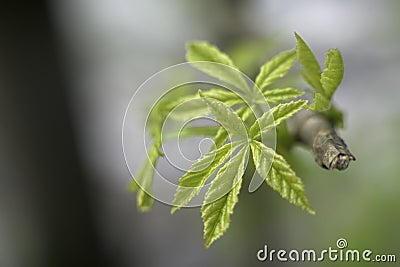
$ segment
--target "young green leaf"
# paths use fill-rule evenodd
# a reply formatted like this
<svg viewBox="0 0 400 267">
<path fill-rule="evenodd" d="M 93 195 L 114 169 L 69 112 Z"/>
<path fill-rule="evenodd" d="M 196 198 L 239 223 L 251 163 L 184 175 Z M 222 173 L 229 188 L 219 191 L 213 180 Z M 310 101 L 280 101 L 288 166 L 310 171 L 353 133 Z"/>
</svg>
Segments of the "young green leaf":
<svg viewBox="0 0 400 267">
<path fill-rule="evenodd" d="M 250 115 L 254 115 L 253 112 L 253 110 L 247 105 L 243 105 L 243 106 L 237 109 L 237 113 L 239 117 L 240 117 L 243 122 L 247 122 L 251 120 L 254 116 L 253 117 Z M 248 125 L 247 123 L 246 125 Z"/>
<path fill-rule="evenodd" d="M 329 110 L 331 106 L 331 99 L 335 91 L 341 82 L 343 75 L 344 71 L 343 62 L 340 52 L 338 50 L 330 49 L 327 54 L 325 64 L 325 68 L 321 75 L 320 81 L 322 86 L 323 90 L 322 92 L 316 92 L 314 96 L 313 103 L 308 107 L 309 109 L 321 112 L 325 112 Z M 335 114 L 340 116 L 339 112 Z M 338 118 L 338 116 L 335 117 Z"/>
<path fill-rule="evenodd" d="M 292 101 L 287 103 L 277 105 L 264 114 L 252 125 L 250 129 L 249 134 L 252 138 L 256 138 L 262 133 L 264 133 L 277 126 L 282 122 L 286 120 L 302 109 L 308 102 L 307 100 L 300 100 L 296 101 Z"/>
<path fill-rule="evenodd" d="M 222 125 L 229 134 L 231 138 L 238 138 L 241 140 L 247 140 L 247 130 L 243 122 L 237 114 L 230 107 L 219 101 L 214 99 L 205 97 L 201 90 L 199 90 L 199 94 L 205 102 L 209 108 L 210 113 L 215 117 L 216 121 Z"/>
<path fill-rule="evenodd" d="M 239 95 L 234 92 L 227 89 L 221 89 L 217 88 L 219 89 L 213 89 L 207 90 L 202 92 L 205 97 L 213 98 L 219 101 L 224 102 L 224 104 L 231 106 L 238 104 L 243 102 L 243 101 Z"/>
<path fill-rule="evenodd" d="M 302 67 L 305 71 L 301 73 L 306 82 L 318 93 L 323 93 L 324 91 L 320 81 L 321 73 L 320 67 L 312 51 L 304 40 L 295 32 L 295 36 L 297 40 L 296 47 L 297 56 Z"/>
<path fill-rule="evenodd" d="M 215 136 L 214 137 L 213 141 L 216 147 L 218 148 L 225 144 L 228 138 L 228 134 L 227 132 L 223 127 L 219 127 L 219 128 Z"/>
<path fill-rule="evenodd" d="M 234 207 L 238 200 L 238 196 L 241 186 L 242 178 L 248 153 L 248 146 L 245 146 L 228 162 L 220 169 L 206 194 L 204 204 L 201 209 L 204 226 L 204 239 L 206 240 L 205 245 L 207 248 L 217 239 L 222 236 L 229 226 L 230 222 L 230 216 L 233 212 Z"/>
<path fill-rule="evenodd" d="M 215 172 L 218 167 L 226 161 L 237 146 L 237 143 L 228 143 L 221 147 L 206 154 L 200 159 L 191 166 L 187 173 L 182 176 L 179 181 L 179 186 L 174 196 L 173 205 L 175 206 L 171 209 L 171 213 L 172 213 L 189 203 L 195 196 L 199 194 L 202 187 L 210 176 Z"/>
<path fill-rule="evenodd" d="M 191 42 L 187 44 L 187 49 L 186 58 L 188 62 L 204 61 L 209 62 L 213 62 L 223 64 L 230 67 L 227 67 L 222 65 L 214 64 L 198 64 L 194 63 L 193 66 L 213 77 L 215 77 L 221 80 L 231 84 L 235 86 L 239 89 L 245 92 L 248 91 L 248 86 L 242 75 L 229 57 L 229 56 L 222 52 L 215 46 L 203 41 L 196 42 Z"/>
<path fill-rule="evenodd" d="M 154 199 L 148 194 L 152 192 L 152 186 L 154 173 L 157 161 L 161 153 L 159 151 L 161 143 L 156 141 L 155 141 L 151 147 L 148 152 L 148 157 L 143 167 L 135 179 L 132 183 L 131 188 L 132 192 L 137 190 L 137 206 L 139 210 L 143 212 L 147 211 L 151 209 L 154 203 Z"/>
<path fill-rule="evenodd" d="M 168 112 L 167 118 L 176 121 L 186 121 L 190 119 L 198 117 L 205 116 L 209 114 L 209 111 L 207 105 L 199 98 L 192 98 L 179 104 L 174 108 Z"/>
<path fill-rule="evenodd" d="M 286 88 L 277 88 L 269 90 L 266 90 L 263 94 L 269 104 L 275 104 L 295 98 L 296 98 L 304 94 L 304 91 L 300 91 L 290 87 Z"/>
<path fill-rule="evenodd" d="M 259 73 L 256 78 L 255 82 L 257 87 L 262 90 L 272 83 L 276 80 L 285 76 L 293 65 L 296 59 L 296 50 L 288 50 L 290 51 L 285 51 L 279 54 L 268 61 L 262 66 Z"/>
<path fill-rule="evenodd" d="M 341 82 L 343 77 L 344 71 L 343 60 L 339 51 L 335 49 L 330 49 L 327 53 L 325 64 L 325 68 L 321 75 L 321 83 L 324 89 L 325 95 L 329 100 L 331 99 L 333 94 Z"/>
<path fill-rule="evenodd" d="M 152 190 L 152 185 L 154 172 L 154 168 L 149 162 L 144 165 L 143 169 L 147 169 L 141 174 L 143 178 L 144 184 L 142 184 L 143 188 L 147 188 L 145 190 L 141 188 L 138 188 L 137 197 L 137 207 L 139 211 L 144 212 L 148 211 L 153 207 L 154 203 L 154 199 L 146 192 L 151 192 Z"/>
<path fill-rule="evenodd" d="M 179 134 L 179 138 L 183 138 L 193 136 L 215 136 L 217 133 L 219 129 L 219 127 L 215 126 L 207 126 L 201 127 L 203 126 L 199 126 L 197 127 L 186 127 L 182 129 L 183 130 L 178 133 Z"/>
<path fill-rule="evenodd" d="M 217 134 L 220 127 L 216 126 L 197 126 L 193 127 L 184 127 L 181 131 L 177 132 L 177 131 L 168 132 L 164 132 L 162 137 L 164 141 L 176 138 L 183 138 L 197 136 L 214 136 Z"/>
<path fill-rule="evenodd" d="M 188 62 L 199 61 L 206 61 L 215 62 L 227 65 L 232 67 L 237 68 L 227 54 L 220 51 L 216 46 L 212 45 L 207 42 L 203 41 L 197 41 L 193 42 L 189 42 L 186 47 L 187 51 L 186 57 Z"/>
<path fill-rule="evenodd" d="M 222 127 L 219 127 L 219 128 L 213 140 L 215 145 L 217 148 L 222 146 L 226 141 L 228 138 L 228 134 L 226 130 Z M 243 122 L 246 122 L 249 118 L 252 113 L 252 111 L 248 106 L 244 105 L 239 108 L 238 108 L 236 112 Z"/>
<path fill-rule="evenodd" d="M 156 105 L 152 110 L 149 116 L 149 124 L 148 124 L 151 133 L 154 138 L 154 140 L 151 146 L 148 151 L 146 161 L 142 168 L 139 172 L 135 179 L 132 183 L 130 188 L 133 192 L 137 191 L 137 206 L 140 212 L 144 212 L 150 210 L 154 204 L 154 200 L 149 193 L 153 192 L 152 191 L 152 186 L 154 173 L 156 166 L 157 161 L 160 156 L 162 156 L 162 152 L 160 150 L 162 141 L 162 127 L 165 117 L 164 115 L 165 101 L 159 101 Z"/>
<path fill-rule="evenodd" d="M 165 109 L 165 104 L 167 103 L 163 100 L 160 100 L 151 111 L 149 115 L 147 127 L 149 128 L 151 134 L 154 138 L 154 143 L 158 142 L 159 144 L 161 141 L 161 136 L 162 128 L 165 118 L 165 114 L 167 113 Z"/>
<path fill-rule="evenodd" d="M 280 104 L 272 108 L 272 113 L 274 118 L 275 126 L 279 125 L 282 122 L 286 120 L 302 109 L 309 102 L 306 100 L 296 100 L 298 101 L 293 101 L 286 103 Z"/>
<path fill-rule="evenodd" d="M 308 109 L 321 112 L 328 110 L 331 104 L 329 99 L 324 96 L 324 95 L 319 93 L 315 93 L 314 97 L 313 102 L 309 107 L 308 105 Z"/>
<path fill-rule="evenodd" d="M 234 105 L 241 102 L 242 101 L 238 94 L 227 89 L 219 88 L 212 88 L 214 89 L 206 90 L 202 91 L 202 92 L 204 96 L 216 99 L 228 105 Z M 173 109 L 183 103 L 189 101 L 193 99 L 198 99 L 199 97 L 198 93 L 195 94 L 182 96 L 177 99 L 173 101 L 171 101 L 165 104 L 165 110 L 169 111 Z"/>
<path fill-rule="evenodd" d="M 226 130 L 222 127 L 201 127 L 194 127 L 196 128 L 183 129 L 181 133 L 179 133 L 180 137 L 192 136 L 196 134 L 206 136 L 214 135 L 214 142 L 217 148 L 221 147 L 224 144 L 228 137 Z M 238 104 L 244 103 L 242 99 L 235 93 L 231 91 L 224 89 L 218 89 L 220 88 L 202 91 L 203 95 L 207 97 L 213 98 L 225 103 L 227 105 L 232 106 Z M 171 115 L 171 118 L 178 120 L 187 119 L 189 114 L 192 116 L 198 115 L 204 112 L 204 107 L 198 107 L 197 111 L 181 112 L 184 110 L 179 110 L 174 114 Z M 198 98 L 199 96 L 197 93 L 196 95 L 184 96 L 172 102 L 170 102 L 166 105 L 165 110 L 171 110 L 183 102 Z M 244 121 L 246 120 L 251 113 L 250 109 L 242 105 L 237 111 L 238 116 Z M 164 140 L 169 138 L 176 137 L 178 133 L 171 133 L 173 134 L 164 134 L 163 136 Z M 206 106 L 207 110 L 209 108 Z"/>
<path fill-rule="evenodd" d="M 163 111 L 166 113 L 168 113 L 175 108 L 183 103 L 190 101 L 194 99 L 199 99 L 199 97 L 197 93 L 189 95 L 184 95 L 177 98 L 169 101 L 163 105 Z"/>
<path fill-rule="evenodd" d="M 267 147 L 263 144 L 257 141 L 252 141 L 250 145 L 252 150 L 253 158 L 256 169 L 260 176 L 265 179 L 268 185 L 276 191 L 280 193 L 280 195 L 291 203 L 298 206 L 312 214 L 316 212 L 311 208 L 305 195 L 304 186 L 300 178 L 296 176 L 295 172 L 291 169 L 289 165 L 283 157 L 270 148 Z M 265 166 L 270 166 L 269 161 L 273 155 L 274 159 L 270 170 Z"/>
<path fill-rule="evenodd" d="M 166 104 L 164 110 L 168 114 L 168 118 L 177 121 L 183 121 L 200 116 L 204 116 L 209 114 L 209 110 L 206 104 L 200 99 L 198 94 L 193 95 L 189 95 L 183 96 L 173 101 Z M 204 96 L 218 100 L 229 106 L 233 106 L 241 103 L 244 101 L 237 94 L 231 91 L 226 89 L 217 88 L 208 90 L 202 92 Z"/>
<path fill-rule="evenodd" d="M 139 186 L 135 180 L 131 181 L 131 182 L 129 186 L 129 191 L 133 193 L 137 191 L 140 187 Z"/>
</svg>

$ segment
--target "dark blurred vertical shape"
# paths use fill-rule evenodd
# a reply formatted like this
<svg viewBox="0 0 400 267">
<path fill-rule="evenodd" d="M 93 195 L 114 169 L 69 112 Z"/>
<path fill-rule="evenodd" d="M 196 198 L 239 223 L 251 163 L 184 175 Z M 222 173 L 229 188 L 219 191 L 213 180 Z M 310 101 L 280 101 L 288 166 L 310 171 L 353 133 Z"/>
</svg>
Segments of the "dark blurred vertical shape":
<svg viewBox="0 0 400 267">
<path fill-rule="evenodd" d="M 254 34 L 251 28 L 249 28 L 244 19 L 244 8 L 247 3 L 243 0 L 224 0 L 223 2 L 224 10 L 227 14 L 227 20 L 224 21 L 224 26 L 219 34 L 219 38 L 218 42 L 220 47 L 224 49 L 231 46 L 234 42 L 249 38 L 254 37 Z"/>
<path fill-rule="evenodd" d="M 107 266 L 107 261 L 96 236 L 89 195 L 90 189 L 79 161 L 75 139 L 67 103 L 68 84 L 61 70 L 54 33 L 46 1 L 36 1 L 7 7 L 3 5 L 0 12 L 1 27 L 0 38 L 0 78 L 1 94 L 0 98 L 1 114 L 1 153 L 2 163 L 0 187 L 1 209 L 1 220 L 7 222 L 5 232 L 9 232 L 9 241 L 2 239 L 3 244 L 15 243 L 19 246 L 11 249 L 18 266 Z M 32 236 L 31 244 L 12 240 L 21 233 L 30 232 Z M 40 255 L 24 255 L 28 250 L 34 251 L 41 245 Z M 32 229 L 18 229 L 18 225 L 26 225 Z M 27 224 L 17 221 L 19 219 L 29 220 Z M 29 257 L 41 258 L 36 262 Z M 19 208 L 26 208 L 26 210 L 15 210 Z"/>
</svg>

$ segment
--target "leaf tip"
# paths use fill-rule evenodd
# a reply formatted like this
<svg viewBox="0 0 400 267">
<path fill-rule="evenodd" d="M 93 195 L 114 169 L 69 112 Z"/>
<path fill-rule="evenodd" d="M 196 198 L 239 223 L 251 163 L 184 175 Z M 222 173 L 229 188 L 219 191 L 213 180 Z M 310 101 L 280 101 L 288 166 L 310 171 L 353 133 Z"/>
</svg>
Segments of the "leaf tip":
<svg viewBox="0 0 400 267">
<path fill-rule="evenodd" d="M 204 245 L 204 246 L 207 250 L 211 245 L 213 242 L 214 241 L 206 240 L 205 244 Z"/>
<path fill-rule="evenodd" d="M 198 40 L 190 40 L 192 41 L 187 41 L 185 44 L 185 48 L 188 50 L 197 46 L 207 44 L 207 42 L 206 41 Z"/>
<path fill-rule="evenodd" d="M 316 211 L 310 207 L 308 207 L 307 206 L 306 211 L 312 215 L 316 215 Z"/>
<path fill-rule="evenodd" d="M 215 236 L 206 236 L 206 233 L 204 233 L 204 238 L 205 240 L 204 247 L 207 249 L 218 239 L 222 236 L 222 234 Z"/>
<path fill-rule="evenodd" d="M 177 206 L 173 206 L 170 211 L 170 214 L 172 215 L 180 208 Z"/>
<path fill-rule="evenodd" d="M 137 207 L 138 211 L 143 213 L 146 212 L 150 211 L 152 208 L 152 206 L 148 206 L 138 205 Z"/>
<path fill-rule="evenodd" d="M 297 43 L 301 42 L 305 42 L 304 41 L 300 35 L 296 32 L 294 32 L 295 37 L 297 41 Z"/>
</svg>

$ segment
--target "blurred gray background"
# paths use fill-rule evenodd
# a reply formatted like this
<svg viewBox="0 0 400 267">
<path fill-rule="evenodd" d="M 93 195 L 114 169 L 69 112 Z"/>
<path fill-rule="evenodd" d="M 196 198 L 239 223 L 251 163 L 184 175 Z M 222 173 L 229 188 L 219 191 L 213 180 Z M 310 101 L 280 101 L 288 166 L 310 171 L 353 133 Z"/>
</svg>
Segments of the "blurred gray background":
<svg viewBox="0 0 400 267">
<path fill-rule="evenodd" d="M 335 245 L 337 238 L 346 238 L 350 248 L 371 249 L 376 253 L 400 255 L 399 163 L 400 95 L 398 76 L 400 72 L 400 29 L 400 1 L 353 0 L 301 1 L 278 0 L 224 1 L 179 1 L 79 0 L 59 1 L 43 2 L 10 12 L 4 8 L 2 44 L 1 88 L 11 89 L 0 98 L 2 108 L 0 206 L 0 266 L 199 266 L 255 266 L 268 264 L 257 262 L 256 252 L 266 244 L 273 249 L 324 249 Z M 203 246 L 200 209 L 184 209 L 171 217 L 168 206 L 157 203 L 151 212 L 142 214 L 137 211 L 135 196 L 129 193 L 128 186 L 131 178 L 124 161 L 121 144 L 121 129 L 124 112 L 132 94 L 148 77 L 165 67 L 184 61 L 184 44 L 190 40 L 207 40 L 226 49 L 235 41 L 250 42 L 262 38 L 270 42 L 260 60 L 260 64 L 275 53 L 295 47 L 294 30 L 310 44 L 322 65 L 325 50 L 339 47 L 345 60 L 345 77 L 333 100 L 346 112 L 346 128 L 340 132 L 357 158 L 345 172 L 323 170 L 315 164 L 309 151 L 299 147 L 293 150 L 293 164 L 305 183 L 308 197 L 317 214 L 312 216 L 289 204 L 265 185 L 251 195 L 243 189 L 228 232 L 207 251 Z M 352 264 L 336 262 L 335 266 L 347 266 Z M 384 266 L 398 266 L 387 262 Z"/>
</svg>

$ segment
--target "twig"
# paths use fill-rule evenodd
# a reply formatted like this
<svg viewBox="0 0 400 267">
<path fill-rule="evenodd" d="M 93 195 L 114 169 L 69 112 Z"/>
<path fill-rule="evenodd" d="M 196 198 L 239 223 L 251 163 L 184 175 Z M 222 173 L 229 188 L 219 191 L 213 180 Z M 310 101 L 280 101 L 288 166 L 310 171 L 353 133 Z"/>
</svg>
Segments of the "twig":
<svg viewBox="0 0 400 267">
<path fill-rule="evenodd" d="M 335 168 L 339 170 L 343 170 L 347 168 L 351 160 L 355 160 L 355 156 L 349 151 L 344 141 L 337 134 L 333 125 L 328 119 L 317 113 L 312 111 L 302 111 L 292 118 L 289 128 L 290 133 L 299 141 L 309 146 L 312 150 L 316 161 L 320 166 L 329 170 Z"/>
</svg>

